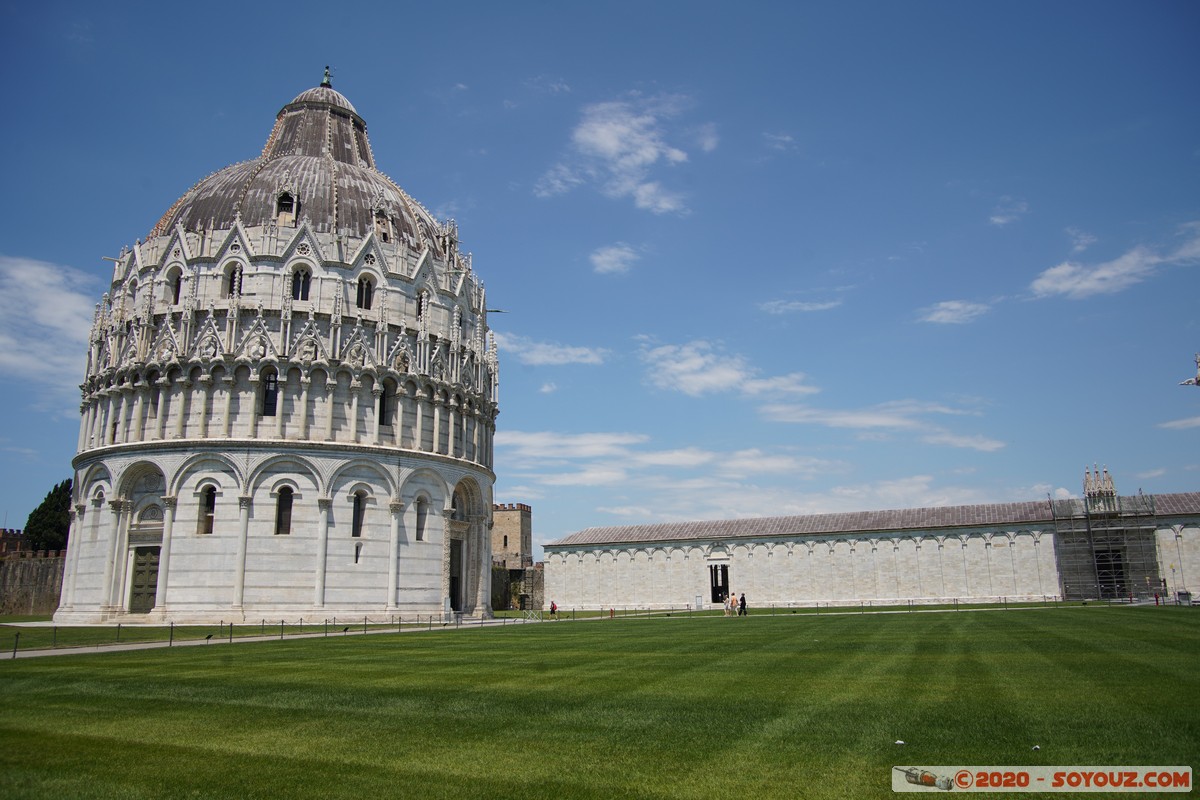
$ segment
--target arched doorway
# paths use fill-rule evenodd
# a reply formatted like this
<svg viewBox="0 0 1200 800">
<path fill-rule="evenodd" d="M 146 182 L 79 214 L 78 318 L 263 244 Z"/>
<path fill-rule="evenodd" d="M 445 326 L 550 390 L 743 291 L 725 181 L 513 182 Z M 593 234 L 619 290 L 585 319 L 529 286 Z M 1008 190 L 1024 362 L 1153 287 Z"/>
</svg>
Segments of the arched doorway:
<svg viewBox="0 0 1200 800">
<path fill-rule="evenodd" d="M 117 594 L 124 599 L 124 607 L 130 614 L 146 614 L 155 609 L 164 523 L 164 500 L 165 483 L 163 473 L 152 465 L 143 465 L 124 482 L 124 494 L 130 511 L 124 546 L 118 546 L 118 553 L 123 555 L 125 589 Z"/>
<path fill-rule="evenodd" d="M 478 486 L 465 479 L 454 488 L 447 520 L 445 559 L 447 598 L 451 611 L 488 615 L 490 610 L 490 542 L 487 536 L 485 516 Z"/>
</svg>

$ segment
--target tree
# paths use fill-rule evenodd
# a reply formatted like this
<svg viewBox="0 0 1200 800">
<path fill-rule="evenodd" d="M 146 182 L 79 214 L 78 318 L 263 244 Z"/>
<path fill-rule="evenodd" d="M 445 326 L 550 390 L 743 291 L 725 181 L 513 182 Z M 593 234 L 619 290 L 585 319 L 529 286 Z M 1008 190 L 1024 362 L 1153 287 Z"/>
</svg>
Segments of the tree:
<svg viewBox="0 0 1200 800">
<path fill-rule="evenodd" d="M 46 550 L 61 550 L 66 547 L 69 530 L 72 481 L 67 479 L 54 487 L 46 496 L 42 503 L 30 513 L 24 528 L 24 538 L 28 548 L 33 551 Z"/>
</svg>

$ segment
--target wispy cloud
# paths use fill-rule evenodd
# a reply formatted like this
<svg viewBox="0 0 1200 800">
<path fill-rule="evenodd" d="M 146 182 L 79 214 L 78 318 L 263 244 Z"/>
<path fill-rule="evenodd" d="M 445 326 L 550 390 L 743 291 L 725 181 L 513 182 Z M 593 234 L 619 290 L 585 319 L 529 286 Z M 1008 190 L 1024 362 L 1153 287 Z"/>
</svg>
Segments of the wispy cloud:
<svg viewBox="0 0 1200 800">
<path fill-rule="evenodd" d="M 94 316 L 95 305 L 102 292 L 103 282 L 94 275 L 72 268 L 31 259 L 0 256 L 0 373 L 9 385 L 20 385 L 34 388 L 31 398 L 38 406 L 60 408 L 74 417 L 79 401 L 79 384 L 84 376 L 89 333 Z"/>
<path fill-rule="evenodd" d="M 762 135 L 764 142 L 769 149 L 781 152 L 793 151 L 797 149 L 798 145 L 795 139 L 792 135 L 784 133 L 764 132 Z"/>
<path fill-rule="evenodd" d="M 589 257 L 595 272 L 602 274 L 624 273 L 629 271 L 633 265 L 640 257 L 632 247 L 622 241 L 612 245 L 601 247 L 591 253 Z"/>
<path fill-rule="evenodd" d="M 532 366 L 556 366 L 570 364 L 598 365 L 603 363 L 608 355 L 608 351 L 602 348 L 593 348 L 535 341 L 523 336 L 496 332 L 497 347 L 512 354 L 520 363 Z"/>
<path fill-rule="evenodd" d="M 879 434 L 893 431 L 917 433 L 923 443 L 989 452 L 1003 448 L 1005 443 L 979 435 L 966 435 L 954 433 L 932 422 L 927 418 L 938 416 L 977 416 L 978 412 L 937 403 L 909 400 L 883 402 L 871 407 L 855 409 L 839 409 L 817 408 L 803 404 L 769 403 L 760 408 L 761 415 L 769 421 L 794 424 L 811 424 L 831 428 L 859 430 L 868 439 L 879 439 Z"/>
<path fill-rule="evenodd" d="M 1178 234 L 1182 241 L 1163 254 L 1148 246 L 1140 245 L 1109 261 L 1093 265 L 1089 265 L 1068 261 L 1043 271 L 1031 284 L 1030 288 L 1036 297 L 1060 295 L 1072 299 L 1081 299 L 1102 294 L 1115 294 L 1140 283 L 1153 276 L 1160 267 L 1193 263 L 1200 260 L 1200 223 L 1192 222 L 1179 227 Z"/>
<path fill-rule="evenodd" d="M 1029 204 L 1024 200 L 1005 195 L 999 198 L 989 218 L 989 223 L 995 226 L 1003 227 L 1016 221 L 1027 214 L 1029 210 Z"/>
<path fill-rule="evenodd" d="M 760 303 L 759 308 L 768 314 L 779 315 L 796 312 L 802 312 L 806 313 L 824 311 L 839 307 L 843 301 L 839 300 L 816 302 L 785 300 L 780 299 Z"/>
<path fill-rule="evenodd" d="M 918 319 L 924 322 L 947 324 L 963 324 L 973 321 L 989 311 L 990 305 L 957 300 L 943 301 L 921 310 Z"/>
<path fill-rule="evenodd" d="M 1187 418 L 1161 423 L 1156 427 L 1167 429 L 1184 429 L 1200 427 L 1200 416 Z"/>
<path fill-rule="evenodd" d="M 680 345 L 645 345 L 640 356 L 647 369 L 647 381 L 656 388 L 680 392 L 692 396 L 726 392 L 742 392 L 753 396 L 767 391 L 796 395 L 814 393 L 820 390 L 804 383 L 804 373 L 797 372 L 775 377 L 760 377 L 757 370 L 742 356 L 724 352 L 717 346 L 704 340 L 696 340 Z"/>
<path fill-rule="evenodd" d="M 1072 252 L 1079 253 L 1085 251 L 1098 240 L 1096 236 L 1076 228 L 1072 227 L 1067 227 L 1065 232 L 1070 239 L 1072 244 Z"/>
<path fill-rule="evenodd" d="M 1032 283 L 1030 288 L 1037 297 L 1062 295 L 1072 299 L 1080 299 L 1100 294 L 1115 294 L 1147 279 L 1164 260 L 1146 247 L 1138 247 L 1113 260 L 1093 266 L 1089 266 L 1071 262 L 1065 262 L 1042 272 Z"/>
<path fill-rule="evenodd" d="M 719 144 L 719 137 L 715 123 L 704 123 L 696 128 L 694 136 L 698 147 L 704 152 L 707 153 L 715 151 Z"/>
<path fill-rule="evenodd" d="M 625 99 L 593 104 L 583 107 L 581 120 L 572 131 L 569 154 L 548 170 L 535 184 L 534 193 L 543 198 L 563 193 L 583 183 L 595 183 L 608 197 L 631 198 L 637 207 L 658 214 L 687 212 L 686 202 L 682 193 L 668 188 L 652 173 L 664 166 L 670 167 L 688 161 L 688 153 L 669 141 L 676 136 L 667 126 L 691 104 L 688 98 L 676 95 L 647 96 L 632 94 Z M 709 152 L 717 146 L 715 128 L 701 126 L 698 141 L 699 149 Z"/>
<path fill-rule="evenodd" d="M 526 86 L 534 91 L 548 94 L 563 94 L 571 92 L 571 87 L 565 80 L 560 77 L 554 77 L 543 75 L 539 75 L 529 79 L 525 83 Z"/>
<path fill-rule="evenodd" d="M 496 446 L 508 449 L 515 458 L 538 462 L 546 460 L 577 459 L 592 459 L 626 455 L 631 446 L 645 442 L 650 438 L 643 434 L 624 432 L 600 433 L 564 433 L 549 431 L 526 431 L 498 430 L 494 438 Z"/>
</svg>

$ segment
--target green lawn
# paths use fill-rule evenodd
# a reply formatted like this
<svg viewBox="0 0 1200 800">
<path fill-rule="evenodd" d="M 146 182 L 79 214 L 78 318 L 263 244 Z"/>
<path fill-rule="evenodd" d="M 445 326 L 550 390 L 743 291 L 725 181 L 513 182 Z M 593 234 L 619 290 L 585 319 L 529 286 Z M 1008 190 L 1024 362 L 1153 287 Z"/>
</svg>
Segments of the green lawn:
<svg viewBox="0 0 1200 800">
<path fill-rule="evenodd" d="M 151 797 L 690 798 L 889 798 L 892 765 L 1191 765 L 1200 751 L 1200 616 L 1193 609 L 1088 607 L 964 613 L 637 618 L 240 644 L 0 661 L 0 797 Z"/>
</svg>

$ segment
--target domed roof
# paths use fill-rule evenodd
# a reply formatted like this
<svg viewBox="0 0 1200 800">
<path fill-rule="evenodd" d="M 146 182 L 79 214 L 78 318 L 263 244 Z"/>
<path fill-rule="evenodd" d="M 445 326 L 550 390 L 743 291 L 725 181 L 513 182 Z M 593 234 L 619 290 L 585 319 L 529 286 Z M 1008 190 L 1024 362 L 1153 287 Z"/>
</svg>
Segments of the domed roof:
<svg viewBox="0 0 1200 800">
<path fill-rule="evenodd" d="M 179 223 L 188 231 L 229 229 L 239 217 L 243 225 L 254 227 L 280 222 L 280 208 L 289 208 L 294 224 L 307 223 L 313 230 L 360 238 L 375 230 L 376 218 L 381 214 L 389 219 L 396 236 L 440 253 L 439 224 L 429 213 L 375 167 L 365 123 L 348 99 L 332 88 L 327 70 L 321 85 L 302 92 L 280 110 L 260 158 L 230 166 L 201 180 L 172 205 L 152 230 L 151 236 L 166 234 Z"/>
</svg>

